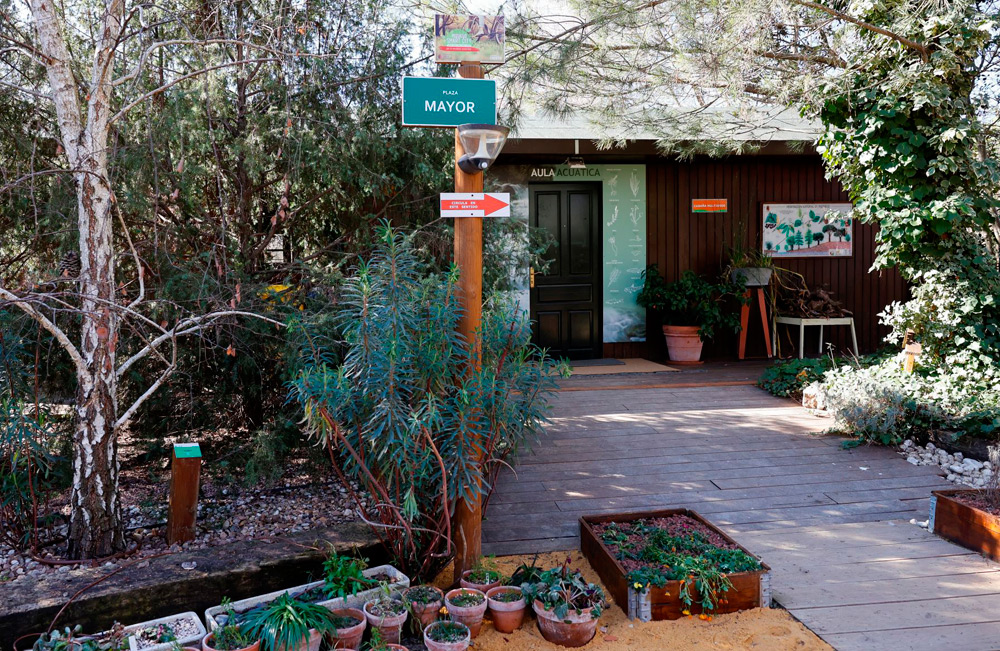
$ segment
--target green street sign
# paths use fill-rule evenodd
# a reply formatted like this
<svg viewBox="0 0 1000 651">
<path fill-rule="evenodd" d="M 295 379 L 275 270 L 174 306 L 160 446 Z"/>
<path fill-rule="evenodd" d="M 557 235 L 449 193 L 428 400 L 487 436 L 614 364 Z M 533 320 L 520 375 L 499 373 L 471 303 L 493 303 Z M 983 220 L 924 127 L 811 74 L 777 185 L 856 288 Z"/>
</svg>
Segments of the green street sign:
<svg viewBox="0 0 1000 651">
<path fill-rule="evenodd" d="M 496 125 L 496 80 L 451 78 L 402 77 L 402 125 L 413 127 L 455 127 L 462 124 L 474 123 Z"/>
</svg>

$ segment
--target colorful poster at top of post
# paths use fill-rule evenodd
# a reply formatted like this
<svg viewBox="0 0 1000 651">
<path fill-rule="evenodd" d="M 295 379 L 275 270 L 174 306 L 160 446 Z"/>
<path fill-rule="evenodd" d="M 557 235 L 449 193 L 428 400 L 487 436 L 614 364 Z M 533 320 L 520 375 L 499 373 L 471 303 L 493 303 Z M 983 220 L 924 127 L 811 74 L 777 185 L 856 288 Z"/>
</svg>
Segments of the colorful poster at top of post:
<svg viewBox="0 0 1000 651">
<path fill-rule="evenodd" d="M 441 64 L 470 62 L 487 63 L 504 63 L 505 29 L 503 16 L 460 15 L 435 14 L 435 36 L 434 40 L 435 62 Z"/>
<path fill-rule="evenodd" d="M 852 204 L 845 203 L 789 204 L 764 203 L 762 212 L 763 216 L 762 245 L 763 251 L 775 258 L 810 257 L 850 257 L 853 253 L 853 229 Z"/>
</svg>

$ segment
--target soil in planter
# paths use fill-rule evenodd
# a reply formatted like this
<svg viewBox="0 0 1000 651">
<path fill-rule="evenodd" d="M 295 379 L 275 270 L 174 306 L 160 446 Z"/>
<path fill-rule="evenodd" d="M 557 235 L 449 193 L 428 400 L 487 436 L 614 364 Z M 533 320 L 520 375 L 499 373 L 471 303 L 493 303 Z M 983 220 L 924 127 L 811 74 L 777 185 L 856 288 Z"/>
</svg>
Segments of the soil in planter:
<svg viewBox="0 0 1000 651">
<path fill-rule="evenodd" d="M 490 598 L 497 602 L 506 603 L 512 603 L 524 598 L 523 594 L 521 592 L 514 590 L 509 590 L 496 593 L 493 594 Z"/>
<path fill-rule="evenodd" d="M 983 511 L 997 517 L 1000 517 L 1000 510 L 992 505 L 984 492 L 971 489 L 967 492 L 958 492 L 949 495 L 950 498 L 960 503 Z"/>
<path fill-rule="evenodd" d="M 397 616 L 403 614 L 406 610 L 405 605 L 401 602 L 394 601 L 389 603 L 379 602 L 375 602 L 366 608 L 367 612 L 376 617 L 381 618 L 385 618 Z"/>
<path fill-rule="evenodd" d="M 198 625 L 189 617 L 182 617 L 167 623 L 159 624 L 136 630 L 131 633 L 135 637 L 138 648 L 142 649 L 154 646 L 158 644 L 184 639 L 200 633 Z"/>
<path fill-rule="evenodd" d="M 343 615 L 333 615 L 332 620 L 332 624 L 335 629 L 342 630 L 354 627 L 361 623 L 361 620 L 351 616 Z"/>
<path fill-rule="evenodd" d="M 416 586 L 406 592 L 406 600 L 418 604 L 426 605 L 438 602 L 442 602 L 443 598 L 441 594 L 430 586 Z"/>
<path fill-rule="evenodd" d="M 452 643 L 462 641 L 468 634 L 468 628 L 448 621 L 442 621 L 433 626 L 431 639 L 436 642 Z"/>
<path fill-rule="evenodd" d="M 831 647 L 781 609 L 758 609 L 714 616 L 710 622 L 695 617 L 645 623 L 630 621 L 620 608 L 610 607 L 601 615 L 597 637 L 586 647 L 609 651 L 663 651 L 667 649 L 683 649 L 687 651 L 741 651 L 745 649 L 766 649 L 770 651 L 831 651 Z M 475 651 L 559 651 L 565 649 L 544 641 L 533 619 L 511 634 L 499 634 L 487 620 L 475 644 Z M 536 563 L 544 569 L 560 566 L 570 556 L 572 568 L 580 570 L 588 582 L 601 583 L 599 578 L 579 550 L 538 554 Z M 533 554 L 495 558 L 497 568 L 503 575 L 509 575 L 523 563 L 530 565 L 537 557 Z M 434 581 L 434 586 L 449 589 L 454 575 L 453 567 L 449 566 L 442 571 Z M 423 650 L 422 645 L 408 644 L 409 640 L 403 641 L 411 651 Z"/>
<path fill-rule="evenodd" d="M 463 593 L 450 598 L 449 601 L 453 605 L 464 608 L 476 606 L 483 604 L 485 600 L 484 596 L 476 593 Z"/>
</svg>

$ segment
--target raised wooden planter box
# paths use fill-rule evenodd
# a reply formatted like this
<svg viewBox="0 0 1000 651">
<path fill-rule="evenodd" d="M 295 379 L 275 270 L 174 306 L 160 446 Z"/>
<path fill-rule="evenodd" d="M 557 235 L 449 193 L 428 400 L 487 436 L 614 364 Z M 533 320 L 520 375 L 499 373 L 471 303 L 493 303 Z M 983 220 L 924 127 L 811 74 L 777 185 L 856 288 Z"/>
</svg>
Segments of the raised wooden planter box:
<svg viewBox="0 0 1000 651">
<path fill-rule="evenodd" d="M 680 581 L 671 581 L 663 588 L 650 587 L 645 593 L 635 590 L 626 579 L 626 571 L 596 534 L 592 526 L 610 522 L 623 522 L 683 515 L 700 522 L 746 553 L 751 554 L 730 537 L 695 512 L 687 509 L 664 510 L 584 516 L 580 518 L 581 550 L 602 581 L 607 591 L 630 618 L 642 621 L 674 620 L 685 616 L 682 611 L 688 608 L 693 615 L 703 612 L 699 604 L 695 603 L 688 607 L 680 599 Z M 710 614 L 722 614 L 771 605 L 770 568 L 762 562 L 762 569 L 754 572 L 728 574 L 732 587 L 726 596 L 727 603 L 718 605 Z"/>
<path fill-rule="evenodd" d="M 1000 561 L 1000 518 L 979 509 L 957 501 L 954 497 L 959 494 L 975 494 L 977 490 L 956 489 L 952 490 L 933 491 L 930 501 L 929 530 L 942 537 L 971 550 L 981 553 L 994 560 Z"/>
</svg>

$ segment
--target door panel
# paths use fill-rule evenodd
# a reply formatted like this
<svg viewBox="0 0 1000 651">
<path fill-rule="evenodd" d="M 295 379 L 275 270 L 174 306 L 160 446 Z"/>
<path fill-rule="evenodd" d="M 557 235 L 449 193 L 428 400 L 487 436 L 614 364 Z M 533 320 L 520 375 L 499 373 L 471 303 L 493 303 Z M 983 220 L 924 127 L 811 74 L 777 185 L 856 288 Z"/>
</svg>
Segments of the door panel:
<svg viewBox="0 0 1000 651">
<path fill-rule="evenodd" d="M 593 184 L 548 184 L 529 187 L 531 224 L 549 232 L 553 243 L 542 257 L 550 262 L 546 273 L 535 273 L 535 286 L 531 289 L 531 316 L 535 323 L 534 338 L 536 344 L 549 349 L 553 355 L 573 359 L 599 358 L 602 354 L 602 261 L 600 243 L 599 185 Z"/>
</svg>

